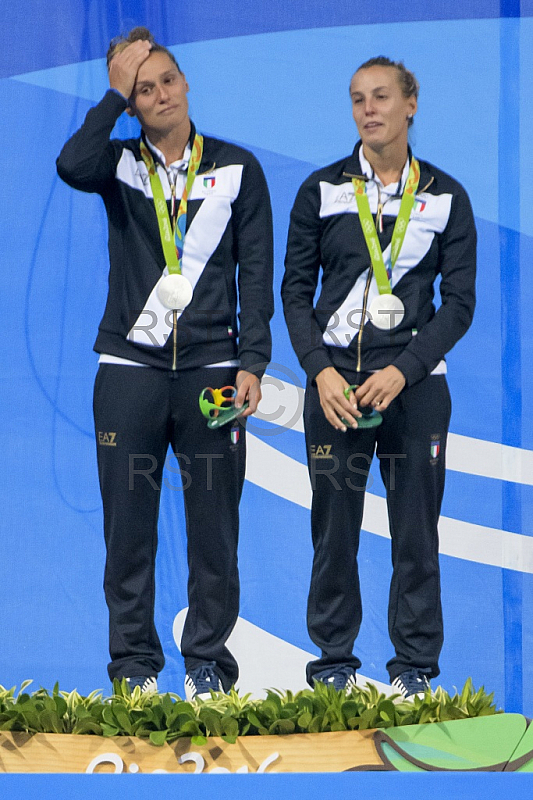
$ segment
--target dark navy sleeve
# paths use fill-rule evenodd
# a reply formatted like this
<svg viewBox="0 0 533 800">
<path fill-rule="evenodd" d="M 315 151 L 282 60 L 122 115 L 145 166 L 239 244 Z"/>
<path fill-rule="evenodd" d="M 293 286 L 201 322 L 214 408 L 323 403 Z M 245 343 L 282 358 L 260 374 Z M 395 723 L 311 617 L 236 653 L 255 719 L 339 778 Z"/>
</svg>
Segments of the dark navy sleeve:
<svg viewBox="0 0 533 800">
<path fill-rule="evenodd" d="M 281 289 L 285 318 L 292 344 L 302 367 L 311 381 L 320 371 L 333 365 L 322 337 L 322 331 L 317 320 L 314 309 L 314 298 L 317 286 L 321 261 L 320 246 L 321 227 L 320 222 L 320 200 L 318 183 L 312 175 L 301 186 L 291 212 L 285 263 L 285 273 Z"/>
<path fill-rule="evenodd" d="M 108 90 L 98 105 L 90 109 L 81 128 L 66 142 L 56 162 L 58 174 L 70 186 L 81 191 L 102 193 L 110 181 L 114 180 L 117 160 L 117 151 L 110 141 L 110 136 L 117 120 L 127 107 L 127 100 L 115 90 Z"/>
<path fill-rule="evenodd" d="M 440 290 L 442 303 L 434 316 L 417 334 L 393 363 L 404 375 L 408 386 L 415 384 L 429 374 L 467 331 L 471 324 L 475 306 L 476 253 L 477 236 L 474 217 L 469 198 L 464 189 L 456 183 L 459 188 L 453 196 L 450 215 L 447 226 L 441 235 L 439 243 L 439 263 L 441 278 Z"/>
<path fill-rule="evenodd" d="M 253 155 L 249 154 L 244 166 L 239 194 L 233 205 L 232 215 L 238 265 L 239 315 L 239 345 L 238 352 L 241 368 L 262 377 L 271 356 L 271 336 L 269 323 L 274 311 L 273 288 L 273 237 L 271 203 L 267 184 L 262 168 Z"/>
</svg>

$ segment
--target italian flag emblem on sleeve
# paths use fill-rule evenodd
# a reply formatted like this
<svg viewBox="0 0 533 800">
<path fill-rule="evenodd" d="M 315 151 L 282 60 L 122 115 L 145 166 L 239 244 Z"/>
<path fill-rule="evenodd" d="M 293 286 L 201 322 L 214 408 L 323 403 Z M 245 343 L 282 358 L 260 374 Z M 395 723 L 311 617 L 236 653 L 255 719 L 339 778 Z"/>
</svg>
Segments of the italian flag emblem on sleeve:
<svg viewBox="0 0 533 800">
<path fill-rule="evenodd" d="M 440 441 L 436 440 L 438 441 L 432 441 L 431 446 L 431 457 L 434 459 L 438 457 L 440 449 Z"/>
</svg>

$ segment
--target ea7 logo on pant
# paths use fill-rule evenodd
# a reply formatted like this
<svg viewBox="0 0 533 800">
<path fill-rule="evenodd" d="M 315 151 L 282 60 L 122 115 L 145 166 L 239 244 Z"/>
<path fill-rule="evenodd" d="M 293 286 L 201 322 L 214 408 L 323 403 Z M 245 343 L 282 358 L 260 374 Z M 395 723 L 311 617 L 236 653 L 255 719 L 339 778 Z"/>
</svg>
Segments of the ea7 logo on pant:
<svg viewBox="0 0 533 800">
<path fill-rule="evenodd" d="M 331 451 L 332 447 L 331 443 L 326 445 L 311 445 L 310 447 L 311 459 L 325 459 L 331 457 Z"/>
<path fill-rule="evenodd" d="M 104 432 L 98 431 L 98 444 L 108 446 L 116 446 L 116 432 Z"/>
</svg>

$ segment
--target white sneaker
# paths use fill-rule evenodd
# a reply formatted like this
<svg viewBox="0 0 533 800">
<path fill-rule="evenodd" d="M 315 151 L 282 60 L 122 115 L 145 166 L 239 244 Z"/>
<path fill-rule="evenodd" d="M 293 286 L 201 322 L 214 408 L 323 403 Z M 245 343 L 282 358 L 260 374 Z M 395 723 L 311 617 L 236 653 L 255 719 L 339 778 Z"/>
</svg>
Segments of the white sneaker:
<svg viewBox="0 0 533 800">
<path fill-rule="evenodd" d="M 211 691 L 218 692 L 223 692 L 223 687 L 219 676 L 215 669 L 216 662 L 212 661 L 204 664 L 187 672 L 185 680 L 185 691 L 186 699 L 191 702 L 197 699 L 206 700 L 211 699 Z"/>
<path fill-rule="evenodd" d="M 424 699 L 426 692 L 431 689 L 430 683 L 427 676 L 428 670 L 416 668 L 411 668 L 406 670 L 396 677 L 391 683 L 394 688 L 398 690 L 405 699 L 411 699 L 415 696 Z"/>
<path fill-rule="evenodd" d="M 349 692 L 356 687 L 356 674 L 353 668 L 348 666 L 332 666 L 312 675 L 314 683 L 320 682 L 326 685 L 332 685 L 336 691 L 344 691 Z"/>
<path fill-rule="evenodd" d="M 126 678 L 132 692 L 137 685 L 141 687 L 141 693 L 157 693 L 158 689 L 156 676 L 143 676 L 135 676 Z"/>
</svg>

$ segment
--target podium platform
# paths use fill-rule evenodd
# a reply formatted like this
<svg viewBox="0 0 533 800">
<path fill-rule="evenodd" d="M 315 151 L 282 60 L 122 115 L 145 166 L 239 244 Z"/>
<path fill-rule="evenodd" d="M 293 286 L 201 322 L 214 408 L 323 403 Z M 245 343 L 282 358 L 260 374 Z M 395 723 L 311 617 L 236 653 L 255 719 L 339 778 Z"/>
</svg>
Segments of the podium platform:
<svg viewBox="0 0 533 800">
<path fill-rule="evenodd" d="M 7 732 L 0 732 L 0 773 L 75 773 L 98 777 L 102 773 L 138 776 L 160 774 L 199 777 L 206 774 L 327 773 L 397 772 L 402 773 L 500 772 L 517 773 L 533 773 L 533 725 L 521 714 L 498 714 L 439 723 L 398 726 L 375 730 L 334 731 L 325 733 L 240 736 L 233 744 L 218 737 L 209 737 L 206 744 L 195 744 L 193 740 L 183 737 L 157 747 L 147 739 L 133 736 L 109 736 Z M 0 787 L 5 776 L 0 774 Z"/>
</svg>

